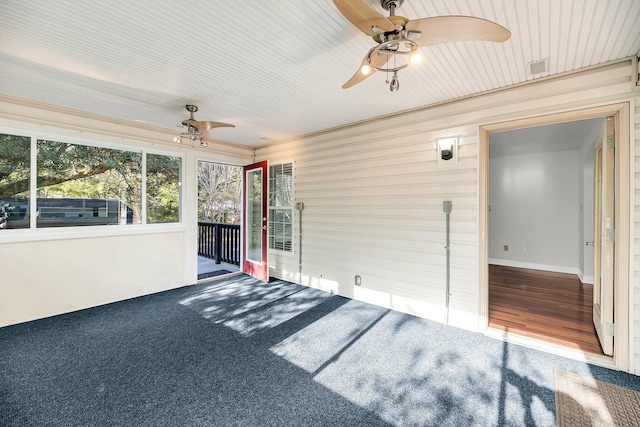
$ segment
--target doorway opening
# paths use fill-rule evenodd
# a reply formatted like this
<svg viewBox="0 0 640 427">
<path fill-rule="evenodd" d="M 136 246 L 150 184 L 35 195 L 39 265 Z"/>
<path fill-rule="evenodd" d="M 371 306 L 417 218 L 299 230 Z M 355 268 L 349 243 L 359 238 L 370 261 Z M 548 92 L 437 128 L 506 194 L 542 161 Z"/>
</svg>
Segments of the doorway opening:
<svg viewBox="0 0 640 427">
<path fill-rule="evenodd" d="M 242 167 L 199 160 L 197 165 L 198 191 L 198 282 L 213 280 L 237 273 L 240 269 L 241 228 L 242 196 Z"/>
<path fill-rule="evenodd" d="M 629 112 L 627 103 L 480 127 L 481 160 L 481 193 L 481 308 L 482 328 L 505 339 L 520 342 L 546 349 L 555 347 L 599 358 L 605 353 L 614 356 L 608 359 L 621 369 L 628 364 L 628 266 L 629 164 Z M 615 148 L 617 160 L 610 165 L 615 188 L 608 217 L 602 220 L 617 224 L 609 230 L 617 236 L 612 248 L 610 283 L 605 287 L 611 292 L 606 301 L 611 305 L 611 321 L 602 321 L 601 313 L 596 317 L 599 279 L 594 271 L 604 258 L 594 255 L 594 223 L 598 221 L 593 214 L 598 195 L 594 191 L 594 161 L 597 151 L 598 138 L 606 144 L 607 137 L 598 134 L 610 117 L 616 140 L 608 138 Z M 600 348 L 593 321 L 598 317 L 602 335 L 615 336 L 615 349 L 612 341 L 608 353 Z M 582 141 L 571 146 L 562 146 L 564 141 L 579 133 Z M 537 343 L 552 343 L 548 347 Z M 594 278 L 596 291 L 594 299 Z"/>
<path fill-rule="evenodd" d="M 495 328 L 520 334 L 603 355 L 592 321 L 594 254 L 594 156 L 597 140 L 606 118 L 593 118 L 578 121 L 559 123 L 491 133 L 489 140 L 489 326 Z"/>
</svg>

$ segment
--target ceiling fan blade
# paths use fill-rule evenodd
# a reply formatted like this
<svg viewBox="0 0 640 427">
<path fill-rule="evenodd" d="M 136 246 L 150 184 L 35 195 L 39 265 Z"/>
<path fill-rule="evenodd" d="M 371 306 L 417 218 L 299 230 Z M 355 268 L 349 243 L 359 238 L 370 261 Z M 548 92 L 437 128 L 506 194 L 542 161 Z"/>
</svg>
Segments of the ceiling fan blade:
<svg viewBox="0 0 640 427">
<path fill-rule="evenodd" d="M 202 131 L 205 131 L 213 128 L 226 127 L 235 127 L 235 125 L 231 124 L 224 123 L 211 121 L 200 121 L 196 127 Z"/>
<path fill-rule="evenodd" d="M 182 125 L 186 126 L 190 126 L 194 127 L 203 132 L 213 128 L 224 127 L 235 127 L 235 125 L 225 123 L 210 121 L 199 121 L 191 119 L 186 120 L 182 121 Z"/>
<path fill-rule="evenodd" d="M 429 46 L 443 43 L 459 41 L 483 41 L 502 42 L 508 40 L 511 34 L 510 31 L 498 24 L 481 18 L 464 16 L 444 16 L 440 17 L 434 17 L 411 20 L 405 24 L 405 28 L 411 32 L 420 32 L 421 34 L 419 38 L 415 40 L 420 46 Z"/>
<path fill-rule="evenodd" d="M 373 29 L 374 26 L 383 31 L 394 31 L 395 25 L 385 17 L 380 14 L 363 0 L 333 0 L 334 4 L 345 17 L 349 21 L 362 32 L 370 36 L 374 36 L 378 33 Z"/>
<path fill-rule="evenodd" d="M 341 88 L 345 89 L 349 88 L 359 83 L 375 73 L 377 67 L 382 67 L 390 59 L 391 55 L 385 54 L 380 55 L 376 55 L 372 56 L 371 64 L 371 71 L 366 75 L 361 72 L 361 69 L 363 65 L 368 63 L 367 58 L 368 54 L 363 60 L 355 74 Z"/>
</svg>

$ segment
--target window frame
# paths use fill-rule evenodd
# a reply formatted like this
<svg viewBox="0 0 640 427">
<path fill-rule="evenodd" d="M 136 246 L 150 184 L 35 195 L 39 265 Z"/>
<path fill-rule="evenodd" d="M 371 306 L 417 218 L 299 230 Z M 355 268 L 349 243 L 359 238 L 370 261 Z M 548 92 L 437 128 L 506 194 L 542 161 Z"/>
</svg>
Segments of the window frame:
<svg viewBox="0 0 640 427">
<path fill-rule="evenodd" d="M 144 147 L 142 144 L 127 140 L 122 144 L 113 141 L 113 137 L 106 137 L 95 134 L 86 134 L 81 137 L 65 135 L 61 133 L 21 129 L 8 126 L 0 126 L 0 133 L 31 138 L 30 153 L 29 207 L 30 223 L 29 228 L 1 230 L 0 235 L 0 243 L 5 243 L 99 237 L 126 235 L 149 234 L 160 232 L 185 232 L 187 227 L 184 221 L 185 215 L 185 206 L 184 187 L 187 156 L 183 150 L 175 151 Z M 88 225 L 44 228 L 36 226 L 37 204 L 37 140 L 47 140 L 65 143 L 140 153 L 142 157 L 141 168 L 142 191 L 141 210 L 141 223 L 107 227 L 103 225 Z M 147 223 L 146 212 L 146 181 L 147 177 L 146 164 L 147 154 L 162 155 L 180 158 L 179 195 L 179 221 L 168 223 Z"/>
<path fill-rule="evenodd" d="M 269 162 L 269 188 L 267 204 L 269 223 L 268 248 L 270 252 L 276 253 L 284 255 L 289 255 L 293 256 L 297 249 L 295 236 L 296 230 L 296 226 L 295 221 L 296 217 L 295 200 L 295 160 L 287 160 L 285 161 Z M 291 206 L 275 206 L 271 205 L 271 187 L 272 177 L 271 175 L 272 167 L 282 165 L 280 166 L 291 164 Z M 272 247 L 272 239 L 271 226 L 272 210 L 276 209 L 283 210 L 290 210 L 291 224 L 291 237 L 290 250 L 276 248 Z"/>
</svg>

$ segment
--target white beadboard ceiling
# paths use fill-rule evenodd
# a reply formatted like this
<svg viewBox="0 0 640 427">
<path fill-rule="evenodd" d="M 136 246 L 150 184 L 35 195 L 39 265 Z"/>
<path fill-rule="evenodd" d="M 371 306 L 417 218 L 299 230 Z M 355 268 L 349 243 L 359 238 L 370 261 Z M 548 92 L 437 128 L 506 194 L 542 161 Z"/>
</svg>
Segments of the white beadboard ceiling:
<svg viewBox="0 0 640 427">
<path fill-rule="evenodd" d="M 58 106 L 180 132 L 177 125 L 189 115 L 183 105 L 193 103 L 200 107 L 195 119 L 228 122 L 238 127 L 211 130 L 214 139 L 255 147 L 265 145 L 267 141 L 284 139 L 524 82 L 547 74 L 530 76 L 527 63 L 548 58 L 548 75 L 552 75 L 630 56 L 640 51 L 640 0 L 406 0 L 397 13 L 410 19 L 448 15 L 469 15 L 494 21 L 510 30 L 513 37 L 505 43 L 477 42 L 457 42 L 422 48 L 426 59 L 420 66 L 400 71 L 400 91 L 391 94 L 384 73 L 377 73 L 351 89 L 342 89 L 374 42 L 349 23 L 338 11 L 331 0 L 234 1 L 208 0 L 28 0 L 0 0 L 0 94 Z M 366 0 L 373 7 L 386 16 L 378 0 Z"/>
</svg>

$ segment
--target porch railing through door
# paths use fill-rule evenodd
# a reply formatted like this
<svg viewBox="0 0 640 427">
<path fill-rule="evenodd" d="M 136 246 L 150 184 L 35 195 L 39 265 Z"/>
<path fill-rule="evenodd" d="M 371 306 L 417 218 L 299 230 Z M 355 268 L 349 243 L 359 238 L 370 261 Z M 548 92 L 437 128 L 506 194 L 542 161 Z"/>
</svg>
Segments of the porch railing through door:
<svg viewBox="0 0 640 427">
<path fill-rule="evenodd" d="M 209 258 L 214 259 L 216 264 L 220 264 L 222 262 L 239 266 L 240 264 L 240 224 L 232 224 L 198 221 L 198 255 Z"/>
</svg>

